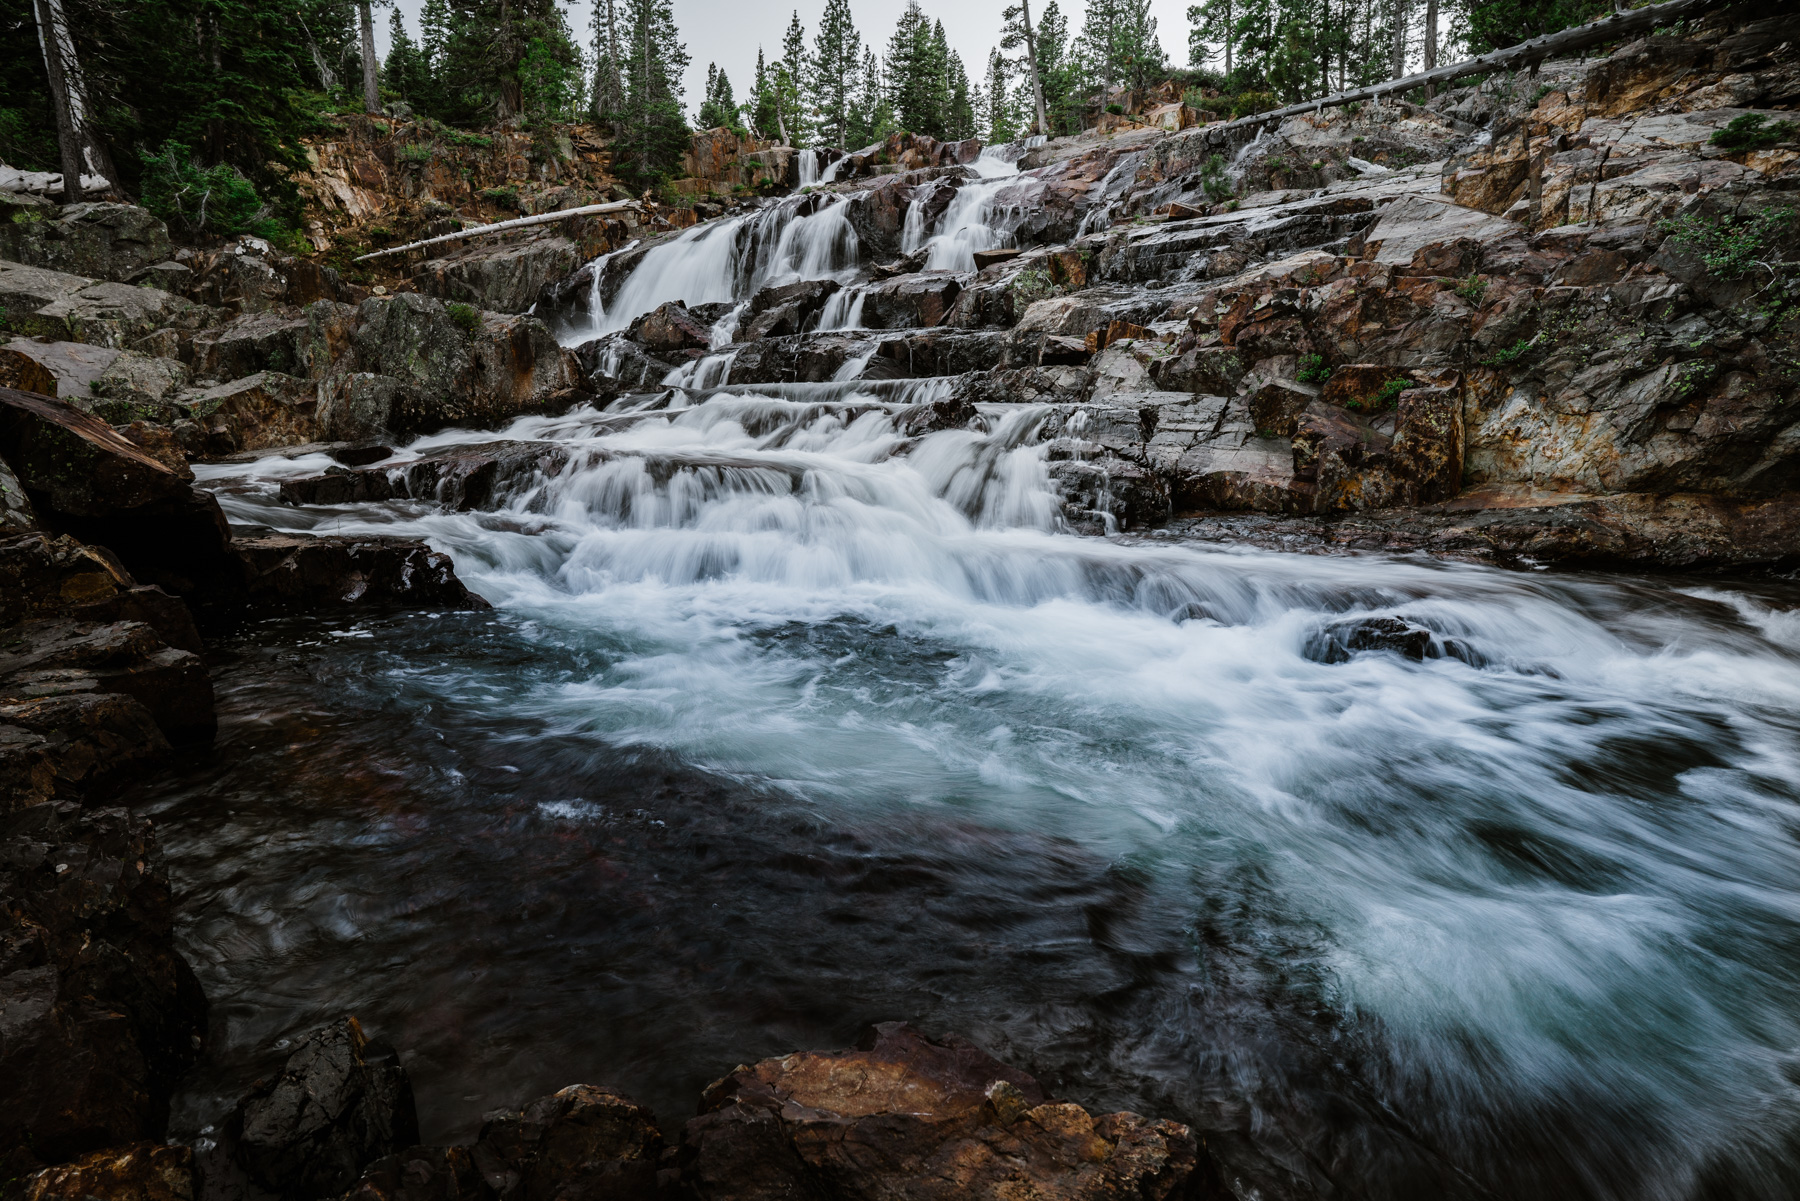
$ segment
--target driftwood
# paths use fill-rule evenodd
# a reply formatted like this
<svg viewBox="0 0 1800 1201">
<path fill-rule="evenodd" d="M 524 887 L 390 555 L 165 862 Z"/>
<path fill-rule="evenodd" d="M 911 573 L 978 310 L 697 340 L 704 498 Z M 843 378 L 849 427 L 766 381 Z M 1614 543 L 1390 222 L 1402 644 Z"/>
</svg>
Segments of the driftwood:
<svg viewBox="0 0 1800 1201">
<path fill-rule="evenodd" d="M 1667 2 L 1612 14 L 1602 20 L 1527 41 L 1471 59 L 1411 75 L 1329 95 L 1208 127 L 1208 142 L 1222 142 L 1227 131 L 1261 126 L 1293 116 L 1403 93 L 1422 86 L 1446 83 L 1462 77 L 1527 64 L 1533 67 L 1551 57 L 1639 34 L 1735 1 L 1731 0 L 1667 0 Z"/>
<path fill-rule="evenodd" d="M 637 201 L 628 200 L 586 206 L 514 219 L 467 229 L 365 254 L 353 260 L 359 262 L 383 256 L 397 254 L 449 241 L 483 236 L 531 226 L 546 224 L 574 217 L 632 210 L 642 211 L 642 205 Z"/>
</svg>

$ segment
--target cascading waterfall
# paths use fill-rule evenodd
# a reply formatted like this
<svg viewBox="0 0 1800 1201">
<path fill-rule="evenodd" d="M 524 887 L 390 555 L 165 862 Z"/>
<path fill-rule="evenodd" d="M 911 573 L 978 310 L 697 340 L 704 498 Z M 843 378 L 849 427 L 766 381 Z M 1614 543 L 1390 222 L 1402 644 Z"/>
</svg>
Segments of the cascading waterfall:
<svg viewBox="0 0 1800 1201">
<path fill-rule="evenodd" d="M 733 388 L 420 438 L 379 471 L 425 456 L 515 442 L 557 450 L 498 486 L 486 512 L 449 512 L 422 501 L 297 509 L 276 501 L 279 481 L 329 466 L 322 454 L 195 467 L 236 524 L 429 538 L 498 612 L 330 626 L 299 648 L 329 702 L 368 715 L 306 745 L 330 767 L 314 773 L 251 771 L 164 802 L 157 825 L 205 923 L 209 994 L 242 998 L 259 974 L 330 962 L 334 975 L 271 1001 L 277 1032 L 327 1009 L 377 1012 L 423 1060 L 520 1095 L 571 1060 L 616 1063 L 634 1094 L 679 1097 L 641 1064 L 699 1080 L 748 1048 L 831 1044 L 783 1025 L 812 1006 L 828 1023 L 894 1015 L 1041 1051 L 1072 1096 L 1184 1116 L 1243 1164 L 1325 1162 L 1345 1196 L 1792 1197 L 1800 906 L 1800 629 L 1791 588 L 1518 573 L 1379 556 L 1318 557 L 1065 535 L 1040 407 L 1001 406 L 973 427 L 905 436 L 899 411 L 944 393 L 945 380 Z M 1428 651 L 1361 649 L 1349 632 L 1386 620 L 1429 631 Z M 684 771 L 721 783 L 691 802 L 655 781 Z M 241 684 L 252 711 L 240 740 L 280 717 Z M 515 1054 L 526 1020 L 548 1070 Z M 273 755 L 301 737 L 273 727 Z M 287 790 L 253 807 L 248 788 Z"/>
<path fill-rule="evenodd" d="M 819 181 L 819 155 L 817 151 L 809 149 L 803 149 L 796 152 L 796 159 L 799 170 L 799 186 L 803 188 L 816 185 Z"/>
<path fill-rule="evenodd" d="M 1017 158 L 1024 152 L 1016 145 L 984 148 L 973 166 L 979 178 L 962 184 L 936 223 L 936 234 L 927 230 L 923 207 L 915 200 L 908 208 L 902 231 L 902 252 L 909 254 L 928 246 L 925 270 L 973 271 L 975 252 L 1005 246 L 1022 213 L 995 203 L 997 196 L 1018 176 Z"/>
</svg>

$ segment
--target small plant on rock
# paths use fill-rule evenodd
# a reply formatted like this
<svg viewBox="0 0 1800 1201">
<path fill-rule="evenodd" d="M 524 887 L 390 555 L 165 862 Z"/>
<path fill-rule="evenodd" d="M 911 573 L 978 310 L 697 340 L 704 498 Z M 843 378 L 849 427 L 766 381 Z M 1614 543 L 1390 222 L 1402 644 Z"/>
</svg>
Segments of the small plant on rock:
<svg viewBox="0 0 1800 1201">
<path fill-rule="evenodd" d="M 1474 304 L 1479 305 L 1489 285 L 1488 281 L 1472 271 L 1468 276 L 1461 280 L 1455 290 L 1457 295 Z"/>
<path fill-rule="evenodd" d="M 1212 203 L 1219 203 L 1232 196 L 1234 189 L 1226 173 L 1227 165 L 1224 156 L 1220 154 L 1212 154 L 1202 168 L 1199 182 L 1203 192 Z"/>
<path fill-rule="evenodd" d="M 1299 382 L 1311 384 L 1322 384 L 1330 378 L 1332 371 L 1320 354 L 1302 356 L 1296 378 Z"/>
<path fill-rule="evenodd" d="M 1120 103 L 1111 103 L 1106 106 L 1106 112 L 1113 115 L 1123 115 L 1125 110 Z"/>
<path fill-rule="evenodd" d="M 396 156 L 399 162 L 406 164 L 423 164 L 431 162 L 435 156 L 435 147 L 429 143 L 413 143 L 400 148 Z"/>
<path fill-rule="evenodd" d="M 1520 339 L 1512 345 L 1498 351 L 1493 355 L 1482 361 L 1485 366 L 1502 366 L 1509 365 L 1519 360 L 1536 342 L 1536 337 Z"/>
<path fill-rule="evenodd" d="M 1708 144 L 1729 150 L 1747 150 L 1768 148 L 1800 136 L 1800 127 L 1791 121 L 1776 121 L 1770 124 L 1763 114 L 1747 113 L 1734 118 L 1724 129 L 1712 133 Z"/>
<path fill-rule="evenodd" d="M 445 307 L 446 312 L 451 319 L 467 333 L 472 334 L 480 329 L 482 322 L 480 311 L 473 306 L 462 302 L 448 302 Z"/>
<path fill-rule="evenodd" d="M 1384 384 L 1373 397 L 1368 398 L 1366 403 L 1369 408 L 1379 411 L 1396 407 L 1400 394 L 1412 386 L 1410 381 L 1403 379 L 1393 379 Z"/>
</svg>

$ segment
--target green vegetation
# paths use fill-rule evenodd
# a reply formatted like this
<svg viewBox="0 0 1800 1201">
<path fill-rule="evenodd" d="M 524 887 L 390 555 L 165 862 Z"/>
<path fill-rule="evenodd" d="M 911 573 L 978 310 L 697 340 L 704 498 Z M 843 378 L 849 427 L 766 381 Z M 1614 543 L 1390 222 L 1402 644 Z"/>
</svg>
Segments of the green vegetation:
<svg viewBox="0 0 1800 1201">
<path fill-rule="evenodd" d="M 1320 354 L 1302 356 L 1296 378 L 1300 382 L 1310 384 L 1322 384 L 1330 378 L 1332 371 Z"/>
<path fill-rule="evenodd" d="M 1721 279 L 1735 281 L 1759 266 L 1774 273 L 1777 267 L 1763 261 L 1783 234 L 1791 233 L 1797 214 L 1793 207 L 1771 207 L 1751 216 L 1728 216 L 1716 219 L 1691 214 L 1660 222 L 1658 228 L 1678 246 L 1699 254 L 1708 270 Z"/>
<path fill-rule="evenodd" d="M 1227 175 L 1227 162 L 1222 154 L 1212 154 L 1202 167 L 1199 181 L 1201 189 L 1208 199 L 1216 204 L 1228 199 L 1233 195 L 1234 188 Z"/>
<path fill-rule="evenodd" d="M 1548 95 L 1557 90 L 1553 85 L 1547 84 L 1539 86 L 1533 94 L 1531 102 L 1534 107 L 1543 100 Z"/>
<path fill-rule="evenodd" d="M 445 305 L 446 312 L 451 319 L 467 333 L 472 335 L 481 328 L 482 320 L 480 311 L 469 304 L 458 302 L 450 302 Z"/>
<path fill-rule="evenodd" d="M 290 248 L 297 233 L 287 222 L 276 219 L 253 183 L 234 167 L 224 163 L 203 167 L 187 146 L 168 140 L 158 151 L 142 155 L 142 205 L 175 229 L 191 236 L 210 234 L 227 236 L 253 234 Z"/>
<path fill-rule="evenodd" d="M 1455 291 L 1458 296 L 1475 304 L 1479 305 L 1489 285 L 1489 281 L 1472 271 L 1468 276 L 1459 281 Z"/>
<path fill-rule="evenodd" d="M 518 209 L 518 191 L 515 186 L 484 188 L 479 194 L 481 198 L 498 207 L 515 211 Z"/>
<path fill-rule="evenodd" d="M 1483 365 L 1492 366 L 1505 366 L 1517 362 L 1537 341 L 1536 337 L 1522 338 L 1510 346 L 1498 351 L 1487 359 L 1482 360 Z"/>
<path fill-rule="evenodd" d="M 1712 133 L 1708 144 L 1730 150 L 1744 150 L 1768 148 L 1800 137 L 1800 127 L 1791 121 L 1777 121 L 1767 124 L 1767 118 L 1761 114 L 1747 113 L 1734 118 L 1724 129 Z"/>
<path fill-rule="evenodd" d="M 1123 115 L 1125 111 L 1123 106 L 1118 103 L 1111 103 L 1106 106 L 1105 111 L 1110 114 L 1117 115 Z"/>
<path fill-rule="evenodd" d="M 1367 398 L 1365 403 L 1372 409 L 1379 411 L 1394 408 L 1401 393 L 1413 386 L 1411 380 L 1401 379 L 1393 379 L 1384 384 L 1374 396 Z"/>
<path fill-rule="evenodd" d="M 434 159 L 436 151 L 434 146 L 429 143 L 415 143 L 406 145 L 400 148 L 396 155 L 398 162 L 405 164 L 421 164 L 428 163 Z"/>
</svg>

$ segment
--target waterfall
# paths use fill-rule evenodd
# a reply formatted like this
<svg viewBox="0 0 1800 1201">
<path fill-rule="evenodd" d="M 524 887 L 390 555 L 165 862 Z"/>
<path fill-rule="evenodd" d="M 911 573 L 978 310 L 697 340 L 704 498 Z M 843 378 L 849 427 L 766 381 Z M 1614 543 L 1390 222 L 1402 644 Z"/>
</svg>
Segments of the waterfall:
<svg viewBox="0 0 1800 1201">
<path fill-rule="evenodd" d="M 862 316 L 867 294 L 865 289 L 858 287 L 846 287 L 831 296 L 821 311 L 816 327 L 817 331 L 831 331 L 857 329 L 862 328 Z"/>
<path fill-rule="evenodd" d="M 600 255 L 590 263 L 590 286 L 587 304 L 589 327 L 574 340 L 581 343 L 610 330 L 602 289 L 604 270 L 610 259 L 633 249 L 639 244 L 639 239 L 634 239 L 625 246 L 617 250 Z"/>
<path fill-rule="evenodd" d="M 819 152 L 811 149 L 801 149 L 796 152 L 799 174 L 799 187 L 804 188 L 813 186 L 819 183 Z"/>
<path fill-rule="evenodd" d="M 1023 213 L 1014 207 L 996 205 L 996 197 L 1019 176 L 1017 160 L 1023 152 L 1016 143 L 1007 146 L 985 147 L 972 166 L 979 178 L 962 184 L 935 225 L 935 235 L 927 230 L 922 206 L 917 199 L 908 208 L 902 234 L 902 253 L 910 253 L 927 246 L 926 270 L 973 271 L 975 252 L 1005 246 Z"/>
<path fill-rule="evenodd" d="M 591 328 L 572 338 L 573 343 L 627 328 L 632 320 L 666 302 L 680 300 L 689 305 L 745 301 L 762 288 L 807 279 L 852 278 L 861 262 L 861 245 L 848 220 L 848 199 L 840 196 L 822 197 L 788 198 L 753 213 L 697 225 L 645 252 L 616 291 L 611 304 L 597 309 Z M 592 304 L 598 302 L 599 274 L 596 270 Z"/>
</svg>

